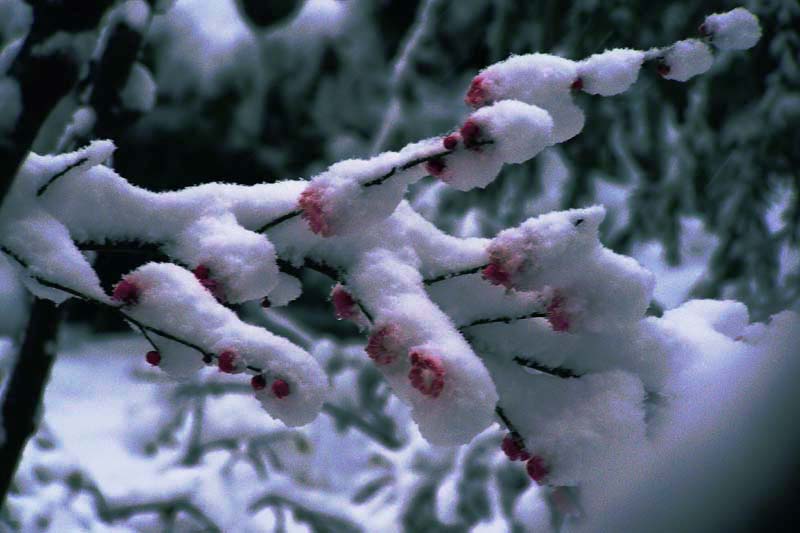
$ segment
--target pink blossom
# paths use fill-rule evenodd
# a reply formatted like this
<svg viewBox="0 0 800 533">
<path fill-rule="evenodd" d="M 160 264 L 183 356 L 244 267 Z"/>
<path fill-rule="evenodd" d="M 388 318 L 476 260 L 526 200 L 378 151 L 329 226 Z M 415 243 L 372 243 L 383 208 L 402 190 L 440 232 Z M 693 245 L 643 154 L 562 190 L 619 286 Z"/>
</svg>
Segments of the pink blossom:
<svg viewBox="0 0 800 533">
<path fill-rule="evenodd" d="M 408 377 L 413 387 L 420 391 L 422 394 L 435 398 L 439 396 L 445 384 L 445 370 L 440 358 L 434 355 L 427 353 L 421 348 L 412 349 L 410 354 L 411 366 Z"/>
<path fill-rule="evenodd" d="M 405 354 L 405 345 L 400 338 L 400 330 L 395 324 L 386 324 L 374 330 L 370 336 L 365 350 L 371 359 L 378 365 L 387 365 L 393 362 L 400 356 Z"/>
<path fill-rule="evenodd" d="M 481 127 L 473 119 L 469 119 L 460 127 L 460 132 L 464 145 L 467 149 L 476 150 L 480 148 L 479 143 L 481 141 L 482 133 Z"/>
<path fill-rule="evenodd" d="M 547 315 L 547 319 L 554 331 L 561 332 L 569 331 L 570 325 L 570 317 L 565 308 L 565 298 L 560 294 L 556 292 L 548 305 L 546 315 Z"/>
<path fill-rule="evenodd" d="M 444 158 L 440 157 L 436 157 L 426 162 L 425 169 L 430 175 L 435 177 L 439 177 L 443 176 L 447 168 Z"/>
<path fill-rule="evenodd" d="M 465 97 L 465 103 L 473 108 L 477 108 L 485 105 L 488 98 L 486 83 L 486 78 L 482 75 L 477 75 L 472 81 Z"/>
<path fill-rule="evenodd" d="M 299 206 L 302 210 L 302 217 L 307 221 L 312 232 L 327 237 L 332 235 L 332 231 L 324 212 L 324 202 L 323 195 L 321 190 L 311 185 L 304 190 L 301 194 L 298 202 Z"/>
<path fill-rule="evenodd" d="M 271 386 L 271 390 L 275 397 L 282 399 L 286 397 L 290 394 L 290 387 L 288 383 L 282 379 L 277 379 L 273 381 Z"/>
<path fill-rule="evenodd" d="M 236 352 L 230 350 L 226 350 L 221 353 L 218 359 L 218 367 L 221 372 L 233 374 L 242 372 L 244 369 L 244 363 Z"/>
<path fill-rule="evenodd" d="M 354 320 L 359 317 L 360 310 L 358 308 L 356 301 L 351 294 L 351 293 L 346 290 L 342 284 L 336 284 L 332 290 L 331 295 L 331 300 L 334 306 L 335 314 L 338 319 L 345 319 Z"/>
<path fill-rule="evenodd" d="M 140 290 L 138 286 L 133 282 L 127 279 L 122 279 L 114 288 L 112 295 L 112 298 L 121 302 L 126 305 L 131 305 L 137 303 L 138 301 Z"/>
<path fill-rule="evenodd" d="M 549 469 L 541 456 L 536 455 L 529 459 L 526 464 L 526 470 L 530 478 L 538 484 L 542 485 L 546 477 L 549 473 Z"/>
<path fill-rule="evenodd" d="M 490 263 L 481 271 L 482 277 L 494 285 L 501 285 L 511 289 L 511 277 L 509 273 L 505 271 L 501 265 L 497 263 Z"/>
<path fill-rule="evenodd" d="M 206 266 L 201 264 L 192 271 L 199 283 L 214 296 L 219 302 L 225 302 L 225 296 L 224 291 L 220 282 L 210 277 L 210 269 Z"/>
<path fill-rule="evenodd" d="M 511 461 L 518 461 L 516 460 L 527 461 L 531 456 L 525 449 L 520 440 L 509 433 L 504 438 L 501 444 L 501 448 L 503 451 Z"/>
</svg>

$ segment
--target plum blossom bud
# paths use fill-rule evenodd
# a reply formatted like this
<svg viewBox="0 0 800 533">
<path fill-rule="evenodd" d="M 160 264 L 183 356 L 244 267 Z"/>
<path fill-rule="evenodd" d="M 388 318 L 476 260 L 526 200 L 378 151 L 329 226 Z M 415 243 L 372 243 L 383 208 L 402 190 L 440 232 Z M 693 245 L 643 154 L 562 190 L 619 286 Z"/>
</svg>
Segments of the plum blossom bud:
<svg viewBox="0 0 800 533">
<path fill-rule="evenodd" d="M 541 486 L 545 481 L 546 476 L 550 473 L 549 469 L 541 456 L 536 455 L 529 459 L 526 464 L 526 470 L 530 478 Z"/>
<path fill-rule="evenodd" d="M 112 295 L 113 299 L 121 302 L 125 305 L 129 305 L 136 304 L 138 301 L 140 290 L 138 286 L 132 281 L 128 279 L 122 279 L 114 288 Z"/>
<path fill-rule="evenodd" d="M 531 456 L 525 449 L 520 439 L 515 437 L 513 434 L 509 433 L 504 438 L 501 444 L 501 448 L 508 458 L 512 461 L 516 461 L 518 460 L 525 461 L 529 460 Z"/>
<path fill-rule="evenodd" d="M 426 162 L 425 167 L 426 171 L 432 176 L 437 177 L 444 177 L 447 166 L 444 158 L 440 157 L 436 157 Z"/>
<path fill-rule="evenodd" d="M 330 297 L 333 304 L 336 317 L 340 320 L 344 319 L 356 321 L 360 318 L 361 313 L 356 301 L 350 292 L 341 284 L 337 283 L 333 288 Z"/>
<path fill-rule="evenodd" d="M 290 387 L 288 383 L 282 379 L 277 379 L 272 382 L 271 390 L 273 394 L 276 398 L 281 399 L 286 398 L 290 393 Z"/>
<path fill-rule="evenodd" d="M 406 344 L 401 338 L 399 327 L 393 324 L 386 324 L 373 330 L 370 336 L 366 347 L 366 351 L 370 358 L 378 365 L 388 365 L 406 354 Z"/>
<path fill-rule="evenodd" d="M 511 277 L 503 268 L 499 263 L 489 263 L 481 272 L 483 278 L 494 285 L 501 285 L 509 289 L 511 288 Z"/>
<path fill-rule="evenodd" d="M 418 390 L 424 395 L 436 398 L 440 395 L 445 384 L 445 370 L 440 358 L 427 352 L 420 348 L 414 348 L 410 354 L 411 368 L 408 376 L 412 386 Z"/>
<path fill-rule="evenodd" d="M 488 99 L 488 93 L 486 85 L 487 81 L 486 76 L 478 75 L 473 78 L 464 100 L 466 104 L 474 108 L 480 107 L 486 104 Z"/>
<path fill-rule="evenodd" d="M 206 266 L 201 264 L 192 271 L 195 276 L 202 286 L 212 294 L 219 302 L 224 303 L 225 301 L 225 294 L 220 282 L 210 277 L 210 269 Z"/>
<path fill-rule="evenodd" d="M 329 222 L 326 218 L 324 210 L 324 200 L 322 190 L 315 188 L 312 184 L 301 193 L 298 204 L 302 211 L 302 218 L 306 220 L 312 232 L 327 237 L 333 235 Z"/>
<path fill-rule="evenodd" d="M 520 252 L 498 241 L 493 241 L 489 246 L 490 262 L 481 272 L 483 278 L 494 285 L 501 285 L 510 290 L 513 286 L 513 276 L 524 268 L 526 260 L 525 256 Z"/>
<path fill-rule="evenodd" d="M 251 378 L 251 386 L 254 391 L 260 391 L 266 388 L 267 383 L 264 374 L 257 374 Z"/>
<path fill-rule="evenodd" d="M 566 304 L 566 300 L 563 295 L 557 292 L 556 291 L 547 307 L 547 319 L 554 331 L 559 332 L 565 332 L 569 330 L 571 321 L 570 317 L 565 308 Z"/>
<path fill-rule="evenodd" d="M 483 134 L 480 125 L 474 120 L 468 119 L 461 127 L 459 132 L 462 138 L 465 148 L 473 150 L 478 149 L 483 138 Z"/>
<path fill-rule="evenodd" d="M 458 145 L 461 140 L 461 134 L 456 132 L 451 134 L 447 136 L 443 139 L 443 145 L 445 149 L 450 150 L 454 150 Z"/>
<path fill-rule="evenodd" d="M 221 372 L 233 374 L 243 372 L 246 366 L 245 362 L 242 359 L 235 351 L 227 350 L 221 353 L 218 359 L 218 367 Z"/>
<path fill-rule="evenodd" d="M 152 350 L 147 353 L 145 358 L 148 363 L 153 366 L 158 366 L 160 363 L 162 358 L 160 353 L 156 350 Z"/>
</svg>

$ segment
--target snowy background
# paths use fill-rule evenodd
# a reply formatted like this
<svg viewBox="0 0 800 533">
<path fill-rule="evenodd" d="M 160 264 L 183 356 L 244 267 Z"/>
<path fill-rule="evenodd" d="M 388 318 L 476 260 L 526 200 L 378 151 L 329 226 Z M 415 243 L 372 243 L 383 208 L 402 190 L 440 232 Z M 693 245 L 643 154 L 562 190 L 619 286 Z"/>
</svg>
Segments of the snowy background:
<svg viewBox="0 0 800 533">
<path fill-rule="evenodd" d="M 57 358 L 45 396 L 41 427 L 28 446 L 0 519 L 0 528 L 11 531 L 376 531 L 741 530 L 775 520 L 798 487 L 787 475 L 797 463 L 798 354 L 800 321 L 786 310 L 800 310 L 800 140 L 796 125 L 800 119 L 800 9 L 789 1 L 745 3 L 759 17 L 763 34 L 757 46 L 746 51 L 717 50 L 709 71 L 682 84 L 673 81 L 681 62 L 665 75 L 647 64 L 625 94 L 606 98 L 585 92 L 574 95 L 587 120 L 580 134 L 502 171 L 487 187 L 461 192 L 473 184 L 408 177 L 408 205 L 442 231 L 460 238 L 486 238 L 552 211 L 603 204 L 606 212 L 582 211 L 589 242 L 635 258 L 656 279 L 643 328 L 654 333 L 601 334 L 585 322 L 586 336 L 565 343 L 541 320 L 527 338 L 521 325 L 482 325 L 474 345 L 493 344 L 501 355 L 537 340 L 548 364 L 591 372 L 605 363 L 580 359 L 587 346 L 609 359 L 660 351 L 678 355 L 659 367 L 627 361 L 639 376 L 634 384 L 621 372 L 600 374 L 565 392 L 538 375 L 540 391 L 516 407 L 520 419 L 535 404 L 543 418 L 531 418 L 519 428 L 544 450 L 555 449 L 584 461 L 551 472 L 557 483 L 538 485 L 500 450 L 506 427 L 494 422 L 464 446 L 433 446 L 423 438 L 440 435 L 414 410 L 391 391 L 384 375 L 364 353 L 365 337 L 353 321 L 337 320 L 330 298 L 332 280 L 310 269 L 295 269 L 304 292 L 288 306 L 265 309 L 251 301 L 236 309 L 243 322 L 268 329 L 309 353 L 330 378 L 331 392 L 319 417 L 309 425 L 290 428 L 264 412 L 247 381 L 207 368 L 178 383 L 144 361 L 150 343 L 107 310 L 74 300 L 64 303 Z M 142 38 L 140 52 L 112 97 L 97 88 L 104 78 L 82 70 L 78 89 L 62 99 L 36 135 L 33 152 L 70 153 L 93 139 L 113 139 L 116 151 L 96 145 L 85 154 L 106 164 L 136 186 L 159 192 L 218 181 L 244 185 L 317 176 L 338 160 L 367 157 L 449 131 L 468 116 L 463 97 L 478 71 L 515 53 L 546 52 L 578 60 L 617 46 L 646 50 L 695 35 L 706 14 L 739 6 L 733 3 L 571 3 L 321 0 L 294 2 L 209 1 L 124 2 L 73 45 L 99 68 L 111 29 L 121 21 Z M 0 257 L 0 378 L 10 374 L 31 300 L 12 258 Z M 530 302 L 506 300 L 463 279 L 429 291 L 455 323 L 468 323 L 506 305 L 524 310 Z M 0 0 L 1 72 L 5 72 L 31 22 L 31 11 L 19 0 Z M 143 261 L 142 257 L 99 251 L 92 263 L 105 292 Z M 49 210 L 88 235 L 110 229 L 83 227 L 67 187 L 56 181 Z M 15 85 L 0 77 L 0 132 L 11 129 L 20 109 Z M 643 412 L 655 435 L 635 434 L 641 428 L 626 418 L 629 401 L 655 385 L 667 393 L 650 397 Z M 378 267 L 348 281 L 356 288 L 370 286 L 394 265 L 382 259 Z M 623 321 L 624 304 L 605 298 L 600 316 Z M 138 220 L 151 234 L 169 230 L 170 218 Z M 650 283 L 641 269 L 619 261 L 619 275 Z M 403 206 L 392 216 L 413 229 L 422 224 Z M 460 260 L 485 253 L 466 243 L 452 256 Z M 441 441 L 453 440 L 468 427 L 442 429 Z M 692 298 L 726 299 L 726 304 L 682 304 Z M 252 288 L 227 286 L 231 302 Z M 486 362 L 495 382 L 507 372 Z M 47 159 L 36 168 L 58 168 L 59 159 Z M 9 240 L 29 238 L 3 226 Z M 586 398 L 586 412 L 567 398 Z M 640 438 L 659 442 L 650 449 L 638 445 Z M 178 241 L 170 255 L 189 254 Z M 86 184 L 104 170 L 86 170 Z M 607 446 L 613 453 L 583 453 Z M 247 275 L 270 275 L 254 266 Z M 343 255 L 332 245 L 327 258 Z M 533 114 L 528 129 L 542 125 Z"/>
</svg>

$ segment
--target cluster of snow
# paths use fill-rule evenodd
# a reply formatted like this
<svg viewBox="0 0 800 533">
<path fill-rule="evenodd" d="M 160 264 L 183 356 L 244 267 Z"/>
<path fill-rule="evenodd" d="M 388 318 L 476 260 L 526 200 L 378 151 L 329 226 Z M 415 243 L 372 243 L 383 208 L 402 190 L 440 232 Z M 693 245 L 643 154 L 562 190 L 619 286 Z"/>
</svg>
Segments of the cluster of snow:
<svg viewBox="0 0 800 533">
<path fill-rule="evenodd" d="M 573 102 L 571 86 L 578 79 L 578 64 L 571 60 L 546 54 L 537 53 L 520 56 L 512 56 L 481 71 L 472 82 L 466 98 L 467 103 L 474 107 L 479 107 L 495 101 L 504 100 L 516 100 L 545 109 L 552 116 L 553 126 L 553 141 L 558 144 L 576 136 L 582 129 L 585 121 L 584 112 Z"/>
<path fill-rule="evenodd" d="M 612 49 L 599 54 L 595 54 L 578 63 L 578 74 L 582 86 L 582 90 L 590 94 L 597 94 L 603 96 L 611 96 L 624 92 L 636 82 L 640 68 L 645 58 L 644 52 L 630 49 Z"/>
<path fill-rule="evenodd" d="M 428 171 L 454 188 L 464 191 L 478 187 L 483 189 L 496 178 L 505 163 L 522 163 L 534 157 L 545 148 L 553 144 L 553 122 L 549 114 L 541 108 L 514 100 L 503 100 L 475 111 L 460 129 L 459 133 L 449 136 L 445 146 L 451 142 L 455 143 L 455 151 L 442 160 L 439 167 L 428 165 Z"/>
<path fill-rule="evenodd" d="M 663 66 L 661 71 L 664 78 L 677 81 L 684 82 L 698 75 L 705 73 L 713 65 L 713 56 L 709 47 L 703 41 L 696 39 L 686 39 L 675 43 L 669 47 L 663 57 Z"/>
<path fill-rule="evenodd" d="M 526 291 L 553 291 L 559 316 L 556 328 L 573 331 L 583 329 L 597 331 L 625 325 L 640 319 L 649 305 L 654 285 L 653 276 L 630 258 L 617 254 L 601 245 L 597 231 L 605 215 L 603 207 L 594 207 L 551 213 L 527 220 L 521 226 L 502 231 L 489 246 L 490 263 L 483 272 L 485 278 L 495 284 Z"/>
<path fill-rule="evenodd" d="M 708 16 L 701 27 L 702 32 L 711 36 L 713 45 L 724 50 L 740 50 L 753 48 L 761 37 L 761 28 L 757 17 L 746 9 L 740 7 L 724 13 L 718 13 Z"/>
</svg>

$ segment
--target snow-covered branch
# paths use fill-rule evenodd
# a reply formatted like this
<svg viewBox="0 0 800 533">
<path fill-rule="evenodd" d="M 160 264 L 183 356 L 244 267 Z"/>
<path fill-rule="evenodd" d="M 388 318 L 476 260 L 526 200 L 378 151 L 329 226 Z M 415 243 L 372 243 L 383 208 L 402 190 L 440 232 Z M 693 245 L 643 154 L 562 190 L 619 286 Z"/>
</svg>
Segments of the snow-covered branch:
<svg viewBox="0 0 800 533">
<path fill-rule="evenodd" d="M 667 314 L 659 319 L 645 317 L 655 285 L 653 275 L 634 260 L 611 251 L 600 242 L 599 229 L 607 213 L 601 205 L 556 212 L 529 219 L 490 240 L 447 236 L 403 201 L 409 186 L 429 175 L 460 191 L 489 186 L 505 165 L 525 163 L 550 146 L 568 141 L 583 129 L 585 116 L 574 100 L 576 90 L 609 97 L 626 91 L 637 79 L 643 63 L 653 61 L 664 78 L 682 82 L 709 69 L 713 59 L 708 43 L 723 49 L 750 48 L 761 33 L 756 19 L 743 9 L 707 18 L 701 39 L 689 39 L 648 51 L 615 49 L 578 61 L 541 53 L 515 56 L 486 68 L 473 79 L 464 100 L 475 109 L 454 131 L 366 159 L 343 160 L 310 179 L 246 186 L 214 183 L 158 194 L 133 185 L 103 164 L 116 149 L 111 141 L 95 141 L 79 151 L 56 156 L 28 156 L 0 210 L 2 251 L 14 259 L 21 279 L 35 296 L 59 302 L 74 296 L 113 310 L 142 332 L 153 346 L 146 361 L 181 379 L 212 363 L 227 374 L 249 373 L 255 395 L 270 414 L 291 426 L 309 423 L 322 410 L 343 419 L 335 404 L 325 402 L 331 388 L 320 363 L 301 346 L 241 320 L 227 305 L 259 300 L 266 308 L 286 305 L 301 294 L 301 282 L 287 272 L 305 267 L 319 271 L 337 280 L 331 296 L 338 317 L 352 320 L 369 333 L 365 351 L 399 398 L 409 405 L 422 435 L 434 444 L 466 444 L 500 417 L 513 436 L 504 446 L 509 457 L 525 460 L 532 480 L 557 486 L 576 485 L 607 458 L 599 450 L 648 445 L 643 407 L 645 392 L 665 392 L 703 346 L 686 327 L 687 319 L 733 352 L 747 335 L 747 312 L 722 302 Z M 148 262 L 124 276 L 108 295 L 84 252 L 123 249 L 114 243 L 141 243 L 143 252 L 157 251 L 171 261 Z M 299 505 L 280 496 L 266 495 L 260 505 Z M 204 446 L 195 439 L 185 461 L 195 463 Z"/>
</svg>

